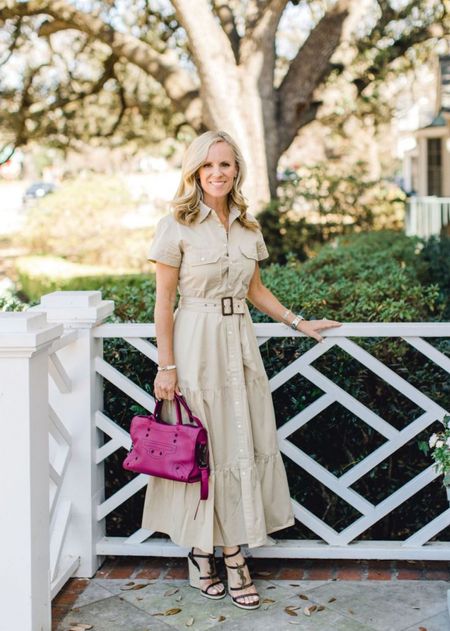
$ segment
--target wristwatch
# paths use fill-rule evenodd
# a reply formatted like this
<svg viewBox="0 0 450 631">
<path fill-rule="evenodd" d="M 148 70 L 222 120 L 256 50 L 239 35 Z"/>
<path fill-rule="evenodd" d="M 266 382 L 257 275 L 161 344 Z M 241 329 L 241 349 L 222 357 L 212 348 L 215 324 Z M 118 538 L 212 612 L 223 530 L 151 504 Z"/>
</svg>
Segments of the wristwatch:
<svg viewBox="0 0 450 631">
<path fill-rule="evenodd" d="M 290 327 L 295 330 L 297 330 L 297 326 L 300 321 L 306 319 L 300 314 L 296 314 L 295 318 L 294 319 L 290 324 Z"/>
</svg>

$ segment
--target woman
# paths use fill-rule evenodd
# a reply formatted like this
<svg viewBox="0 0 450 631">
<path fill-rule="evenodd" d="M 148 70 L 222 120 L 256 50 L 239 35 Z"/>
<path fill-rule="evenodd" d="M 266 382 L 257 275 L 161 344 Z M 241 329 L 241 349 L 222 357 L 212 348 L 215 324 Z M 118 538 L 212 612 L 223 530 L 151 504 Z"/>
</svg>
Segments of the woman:
<svg viewBox="0 0 450 631">
<path fill-rule="evenodd" d="M 247 542 L 249 548 L 266 544 L 267 534 L 294 525 L 294 520 L 286 474 L 278 446 L 273 404 L 269 385 L 245 298 L 275 320 L 283 322 L 322 342 L 321 331 L 341 324 L 333 320 L 307 321 L 283 306 L 261 282 L 258 263 L 269 256 L 258 222 L 248 211 L 241 189 L 245 176 L 245 164 L 238 146 L 227 133 L 208 131 L 195 139 L 188 148 L 183 159 L 181 181 L 172 204 L 174 212 L 160 219 L 148 256 L 156 265 L 156 301 L 154 315 L 157 339 L 159 368 L 154 383 L 155 397 L 168 400 L 165 419 L 175 421 L 174 392 L 182 393 L 194 414 L 201 419 L 208 431 L 210 463 L 209 497 L 201 502 L 196 516 L 198 484 L 187 484 L 150 476 L 145 501 L 142 527 L 167 533 L 175 544 L 192 548 L 188 556 L 190 584 L 207 597 L 217 599 L 226 596 L 226 591 L 215 570 L 214 546 L 223 546 L 229 593 L 235 606 L 247 609 L 256 609 L 261 604 L 239 546 Z M 181 295 L 174 314 L 177 286 Z"/>
</svg>

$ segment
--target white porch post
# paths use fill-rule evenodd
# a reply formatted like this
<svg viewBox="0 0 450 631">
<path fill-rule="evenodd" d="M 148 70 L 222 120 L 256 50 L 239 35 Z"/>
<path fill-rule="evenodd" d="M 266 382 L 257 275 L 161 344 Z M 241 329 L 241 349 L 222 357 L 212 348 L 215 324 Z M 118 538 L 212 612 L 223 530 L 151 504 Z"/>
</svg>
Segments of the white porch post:
<svg viewBox="0 0 450 631">
<path fill-rule="evenodd" d="M 51 631 L 51 611 L 49 561 L 49 464 L 48 411 L 48 346 L 62 334 L 63 326 L 48 324 L 44 314 L 25 312 L 2 312 L 0 316 L 0 436 L 2 448 L 0 467 L 2 517 L 0 521 L 0 630 L 19 629 L 25 631 Z"/>
<path fill-rule="evenodd" d="M 75 576 L 92 577 L 103 560 L 95 554 L 97 541 L 104 536 L 104 525 L 96 520 L 96 507 L 104 498 L 104 481 L 103 466 L 95 463 L 95 451 L 98 443 L 94 415 L 97 409 L 102 408 L 102 378 L 94 371 L 94 358 L 103 354 L 103 340 L 94 338 L 92 330 L 114 311 L 114 302 L 102 300 L 100 291 L 57 291 L 43 296 L 39 305 L 32 308 L 46 313 L 48 322 L 62 323 L 65 330 L 77 329 L 78 339 L 58 352 L 59 359 L 71 382 L 70 392 L 61 392 L 51 380 L 50 385 L 50 403 L 72 436 L 71 460 L 65 475 L 60 497 L 71 502 L 72 511 L 65 544 L 66 553 L 81 560 Z"/>
</svg>

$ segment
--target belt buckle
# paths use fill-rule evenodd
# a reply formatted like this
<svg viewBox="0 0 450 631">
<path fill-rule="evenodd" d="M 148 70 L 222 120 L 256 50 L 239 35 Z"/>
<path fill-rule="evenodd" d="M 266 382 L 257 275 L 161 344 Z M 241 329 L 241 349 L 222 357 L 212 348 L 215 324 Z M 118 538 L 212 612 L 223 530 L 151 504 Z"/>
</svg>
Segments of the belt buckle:
<svg viewBox="0 0 450 631">
<path fill-rule="evenodd" d="M 233 298 L 231 297 L 223 297 L 221 298 L 222 308 L 222 315 L 231 315 L 234 313 L 233 306 Z M 225 307 L 225 301 L 228 301 L 226 300 L 230 301 L 229 303 L 229 307 Z M 226 311 L 226 309 L 230 309 L 228 308 L 232 309 Z"/>
</svg>

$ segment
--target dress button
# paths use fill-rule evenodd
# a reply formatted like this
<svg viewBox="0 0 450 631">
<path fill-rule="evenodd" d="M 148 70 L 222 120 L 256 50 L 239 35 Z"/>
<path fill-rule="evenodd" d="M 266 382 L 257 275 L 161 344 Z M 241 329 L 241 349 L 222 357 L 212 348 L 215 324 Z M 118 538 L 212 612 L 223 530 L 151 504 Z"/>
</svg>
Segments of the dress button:
<svg viewBox="0 0 450 631">
<path fill-rule="evenodd" d="M 201 257 L 201 261 L 204 261 L 206 259 L 203 257 Z"/>
</svg>

